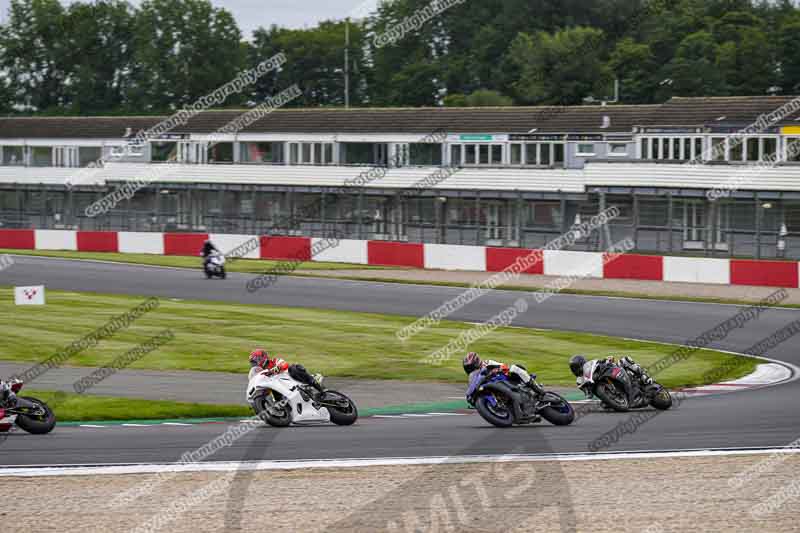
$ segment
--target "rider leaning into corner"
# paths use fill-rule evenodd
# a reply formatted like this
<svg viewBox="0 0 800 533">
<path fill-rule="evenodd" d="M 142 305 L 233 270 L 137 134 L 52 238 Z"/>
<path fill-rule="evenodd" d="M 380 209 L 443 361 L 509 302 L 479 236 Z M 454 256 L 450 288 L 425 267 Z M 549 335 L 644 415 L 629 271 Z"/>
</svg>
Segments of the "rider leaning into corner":
<svg viewBox="0 0 800 533">
<path fill-rule="evenodd" d="M 523 366 L 514 364 L 510 367 L 504 363 L 492 360 L 487 360 L 483 361 L 476 352 L 469 352 L 462 362 L 465 373 L 469 376 L 476 371 L 485 371 L 489 374 L 498 373 L 502 373 L 506 375 L 513 374 L 517 376 L 523 385 L 530 385 L 532 382 L 532 377 Z"/>
<path fill-rule="evenodd" d="M 312 376 L 302 365 L 296 364 L 289 365 L 284 359 L 278 356 L 272 357 L 266 350 L 260 349 L 255 349 L 250 353 L 249 360 L 251 367 L 249 375 L 249 380 L 258 373 L 265 372 L 269 375 L 275 375 L 288 371 L 292 378 L 300 382 L 314 387 L 320 392 L 324 392 L 319 376 Z"/>
<path fill-rule="evenodd" d="M 600 359 L 588 360 L 582 355 L 574 355 L 569 362 L 570 369 L 576 377 L 576 385 L 588 397 L 592 396 L 591 389 L 582 387 L 586 381 L 584 374 L 588 372 L 594 362 Z M 641 366 L 628 356 L 622 356 L 619 361 L 619 365 L 638 379 L 645 385 L 649 385 L 653 383 L 652 379 Z M 612 364 L 616 364 L 614 356 L 610 356 L 604 359 L 604 361 Z"/>
</svg>

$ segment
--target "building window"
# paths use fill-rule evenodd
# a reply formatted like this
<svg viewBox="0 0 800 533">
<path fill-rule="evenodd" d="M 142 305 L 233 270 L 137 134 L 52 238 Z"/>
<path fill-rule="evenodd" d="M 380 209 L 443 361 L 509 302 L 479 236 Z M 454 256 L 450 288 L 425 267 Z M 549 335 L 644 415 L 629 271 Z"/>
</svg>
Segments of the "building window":
<svg viewBox="0 0 800 533">
<path fill-rule="evenodd" d="M 479 145 L 479 164 L 484 165 L 490 165 L 490 156 L 489 145 L 481 144 L 483 145 Z"/>
<path fill-rule="evenodd" d="M 301 150 L 302 156 L 301 163 L 305 165 L 313 163 L 312 156 L 312 145 L 309 143 L 301 143 Z"/>
<path fill-rule="evenodd" d="M 208 147 L 207 154 L 207 161 L 210 163 L 233 163 L 233 143 L 216 143 Z"/>
<path fill-rule="evenodd" d="M 746 160 L 752 162 L 759 161 L 760 157 L 759 149 L 760 143 L 760 138 L 748 138 L 746 142 Z"/>
<path fill-rule="evenodd" d="M 577 144 L 577 151 L 576 156 L 595 156 L 595 145 L 587 143 L 585 144 Z"/>
<path fill-rule="evenodd" d="M 177 161 L 178 145 L 174 142 L 153 142 L 151 145 L 151 160 L 154 162 L 173 162 Z"/>
<path fill-rule="evenodd" d="M 462 163 L 462 145 L 452 145 L 450 155 L 450 162 L 451 166 L 460 166 Z"/>
<path fill-rule="evenodd" d="M 558 143 L 553 145 L 554 151 L 554 164 L 563 164 L 565 160 L 564 153 L 564 144 Z"/>
<path fill-rule="evenodd" d="M 522 144 L 510 144 L 510 165 L 522 165 Z"/>
<path fill-rule="evenodd" d="M 342 164 L 351 165 L 382 165 L 387 163 L 388 159 L 388 144 L 377 143 L 347 142 L 340 144 L 341 150 L 343 157 L 339 158 Z"/>
<path fill-rule="evenodd" d="M 442 166 L 442 145 L 437 143 L 409 143 L 410 155 L 410 164 L 417 166 Z"/>
<path fill-rule="evenodd" d="M 552 144 L 546 143 L 548 144 L 539 144 L 539 165 L 551 166 L 551 158 Z"/>
<path fill-rule="evenodd" d="M 465 155 L 464 162 L 465 165 L 473 165 L 477 164 L 477 145 L 470 144 L 464 146 Z"/>
<path fill-rule="evenodd" d="M 280 142 L 247 142 L 240 144 L 240 157 L 242 162 L 249 163 L 265 163 L 280 164 L 284 163 L 284 158 L 283 151 L 284 143 Z"/>
<path fill-rule="evenodd" d="M 525 165 L 538 165 L 538 149 L 539 145 L 535 143 L 526 144 L 525 153 Z"/>
<path fill-rule="evenodd" d="M 52 147 L 37 147 L 31 147 L 31 166 L 36 167 L 48 167 L 53 165 L 52 151 Z"/>
<path fill-rule="evenodd" d="M 762 138 L 763 148 L 763 153 L 762 160 L 767 160 L 776 161 L 777 145 L 777 138 Z"/>
<path fill-rule="evenodd" d="M 100 161 L 102 158 L 102 147 L 79 147 L 79 167 L 87 167 L 93 163 L 97 165 L 101 165 Z"/>
<path fill-rule="evenodd" d="M 730 161 L 740 162 L 744 160 L 744 140 L 740 138 L 734 138 L 736 137 L 730 139 Z"/>
<path fill-rule="evenodd" d="M 712 145 L 711 160 L 718 161 L 726 161 L 726 150 L 725 145 L 726 143 L 725 138 L 719 137 L 712 137 Z"/>
<path fill-rule="evenodd" d="M 800 137 L 794 137 L 792 138 L 787 138 L 787 161 L 800 162 Z"/>
<path fill-rule="evenodd" d="M 627 156 L 628 150 L 627 144 L 623 143 L 611 143 L 609 146 L 609 156 Z"/>
<path fill-rule="evenodd" d="M 3 159 L 2 164 L 8 166 L 21 166 L 25 164 L 23 146 L 4 146 L 2 151 Z"/>
<path fill-rule="evenodd" d="M 297 143 L 290 143 L 290 165 L 297 165 L 299 162 L 299 147 Z"/>
<path fill-rule="evenodd" d="M 491 164 L 496 166 L 502 165 L 503 161 L 503 145 L 491 145 Z"/>
</svg>

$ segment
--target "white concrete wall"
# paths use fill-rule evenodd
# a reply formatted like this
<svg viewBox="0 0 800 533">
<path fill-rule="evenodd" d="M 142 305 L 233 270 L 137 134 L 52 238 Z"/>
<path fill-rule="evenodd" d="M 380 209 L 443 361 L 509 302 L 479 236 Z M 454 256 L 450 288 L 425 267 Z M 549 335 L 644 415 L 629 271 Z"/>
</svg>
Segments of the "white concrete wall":
<svg viewBox="0 0 800 533">
<path fill-rule="evenodd" d="M 120 253 L 136 253 L 164 255 L 164 238 L 162 233 L 128 232 L 118 232 L 118 243 Z"/>
<path fill-rule="evenodd" d="M 466 246 L 435 244 L 424 244 L 424 263 L 426 269 L 458 270 L 473 271 L 486 271 L 486 248 L 481 246 Z"/>
<path fill-rule="evenodd" d="M 77 232 L 66 230 L 35 230 L 35 248 L 38 250 L 77 250 Z"/>
<path fill-rule="evenodd" d="M 552 276 L 573 276 L 595 278 L 603 278 L 603 254 L 594 252 L 553 251 L 544 250 L 544 274 Z"/>
<path fill-rule="evenodd" d="M 312 238 L 312 251 L 325 247 L 312 258 L 313 261 L 326 262 L 352 263 L 357 264 L 368 264 L 368 241 L 356 240 L 340 240 L 337 246 L 323 245 L 329 239 Z"/>
<path fill-rule="evenodd" d="M 696 283 L 725 284 L 730 284 L 730 261 L 726 259 L 702 258 L 668 257 L 664 257 L 664 281 Z"/>
<path fill-rule="evenodd" d="M 256 259 L 260 259 L 260 238 L 253 235 L 229 234 L 212 234 L 208 237 L 212 242 L 222 253 L 227 255 L 236 250 L 240 246 L 247 244 L 241 251 L 237 251 L 234 255 L 238 258 Z M 242 252 L 251 248 L 253 249 L 242 255 Z"/>
</svg>

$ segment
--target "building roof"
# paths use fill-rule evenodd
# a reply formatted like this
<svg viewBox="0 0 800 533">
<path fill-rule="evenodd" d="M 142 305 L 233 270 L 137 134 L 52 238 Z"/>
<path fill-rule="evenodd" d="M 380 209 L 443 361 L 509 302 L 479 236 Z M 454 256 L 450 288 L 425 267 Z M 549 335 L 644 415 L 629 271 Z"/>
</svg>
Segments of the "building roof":
<svg viewBox="0 0 800 533">
<path fill-rule="evenodd" d="M 745 126 L 756 121 L 760 115 L 773 112 L 797 97 L 788 96 L 752 96 L 746 97 L 674 98 L 661 105 L 640 105 L 449 108 L 425 108 L 279 109 L 248 126 L 241 133 L 426 134 L 439 130 L 451 133 L 538 133 L 630 133 L 634 126 L 686 126 L 715 125 Z M 70 138 L 121 139 L 128 128 L 135 132 L 152 127 L 169 117 L 84 117 L 0 118 L 0 139 Z M 211 134 L 242 115 L 246 110 L 213 110 L 200 113 L 183 125 L 173 128 L 172 133 Z M 800 125 L 800 104 L 796 110 L 779 123 Z"/>
<path fill-rule="evenodd" d="M 650 125 L 737 125 L 744 126 L 753 123 L 762 115 L 773 113 L 792 101 L 797 99 L 796 105 L 790 106 L 795 110 L 776 124 L 783 125 L 800 125 L 797 120 L 800 116 L 800 97 L 794 96 L 736 96 L 734 97 L 698 97 L 694 98 L 676 97 L 659 106 L 659 110 L 651 119 Z"/>
</svg>

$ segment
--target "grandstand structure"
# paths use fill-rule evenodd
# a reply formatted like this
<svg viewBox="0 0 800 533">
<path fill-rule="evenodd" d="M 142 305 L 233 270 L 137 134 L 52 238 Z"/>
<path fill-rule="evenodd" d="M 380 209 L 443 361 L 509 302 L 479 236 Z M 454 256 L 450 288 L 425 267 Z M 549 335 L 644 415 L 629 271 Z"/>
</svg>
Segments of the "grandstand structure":
<svg viewBox="0 0 800 533">
<path fill-rule="evenodd" d="M 575 243 L 574 250 L 602 251 L 624 237 L 633 236 L 637 252 L 720 257 L 800 259 L 800 101 L 792 97 L 674 98 L 663 104 L 554 107 L 276 110 L 237 133 L 217 133 L 244 111 L 206 111 L 139 146 L 129 140 L 169 117 L 0 118 L 0 228 L 149 232 L 182 232 L 323 237 L 332 235 L 361 240 L 530 248 L 540 248 L 555 237 L 613 205 L 620 213 L 607 227 Z M 134 179 L 141 183 L 134 194 L 103 213 L 86 213 L 93 203 Z"/>
</svg>

